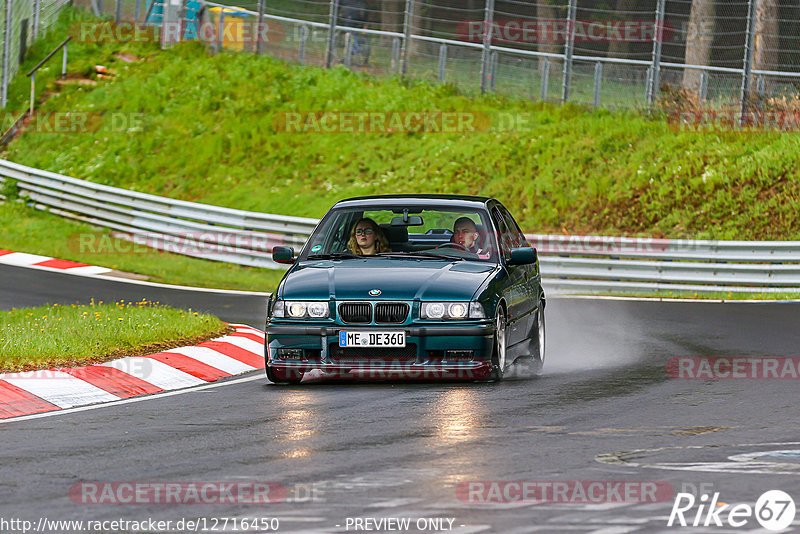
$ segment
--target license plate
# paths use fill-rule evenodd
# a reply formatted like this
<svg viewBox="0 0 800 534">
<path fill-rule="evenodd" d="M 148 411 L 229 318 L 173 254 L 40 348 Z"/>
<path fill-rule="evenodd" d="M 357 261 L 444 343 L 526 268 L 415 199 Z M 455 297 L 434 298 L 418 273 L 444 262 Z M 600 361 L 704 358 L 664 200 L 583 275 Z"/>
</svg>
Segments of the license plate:
<svg viewBox="0 0 800 534">
<path fill-rule="evenodd" d="M 339 336 L 339 347 L 360 348 L 406 347 L 405 331 L 388 331 L 384 332 L 378 331 L 364 332 L 344 331 L 340 331 Z"/>
</svg>

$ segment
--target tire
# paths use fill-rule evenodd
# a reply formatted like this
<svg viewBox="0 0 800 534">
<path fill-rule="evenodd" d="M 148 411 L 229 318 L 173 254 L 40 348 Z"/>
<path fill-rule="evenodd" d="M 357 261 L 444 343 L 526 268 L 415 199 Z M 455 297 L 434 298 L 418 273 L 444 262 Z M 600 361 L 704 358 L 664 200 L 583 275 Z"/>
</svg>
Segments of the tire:
<svg viewBox="0 0 800 534">
<path fill-rule="evenodd" d="M 495 335 L 494 348 L 492 358 L 492 370 L 489 379 L 492 381 L 498 381 L 502 380 L 506 364 L 506 321 L 505 312 L 502 307 L 498 307 L 495 323 Z"/>
<path fill-rule="evenodd" d="M 536 350 L 532 356 L 534 372 L 537 374 L 541 373 L 545 360 L 546 338 L 545 319 L 544 306 L 542 302 L 542 306 L 537 310 L 534 330 L 537 334 L 535 346 L 536 346 Z"/>
<path fill-rule="evenodd" d="M 283 378 L 277 378 L 268 364 L 265 367 L 266 375 L 269 381 L 276 385 L 295 385 L 300 383 L 302 379 L 302 375 L 298 378 L 287 379 Z"/>
</svg>

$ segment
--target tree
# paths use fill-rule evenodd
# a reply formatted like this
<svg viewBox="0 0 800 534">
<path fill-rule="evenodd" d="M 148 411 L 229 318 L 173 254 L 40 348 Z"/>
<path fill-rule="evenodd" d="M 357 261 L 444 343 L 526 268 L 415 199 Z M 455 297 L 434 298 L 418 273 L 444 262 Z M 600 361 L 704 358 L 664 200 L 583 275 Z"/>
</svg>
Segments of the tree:
<svg viewBox="0 0 800 534">
<path fill-rule="evenodd" d="M 754 33 L 754 54 L 753 69 L 762 70 L 777 70 L 779 66 L 779 9 L 777 0 L 758 0 Z"/>
<path fill-rule="evenodd" d="M 685 65 L 710 65 L 711 53 L 716 21 L 714 0 L 693 0 L 690 15 L 686 38 Z M 701 76 L 701 71 L 694 69 L 684 69 L 682 88 L 695 92 L 699 92 Z"/>
</svg>

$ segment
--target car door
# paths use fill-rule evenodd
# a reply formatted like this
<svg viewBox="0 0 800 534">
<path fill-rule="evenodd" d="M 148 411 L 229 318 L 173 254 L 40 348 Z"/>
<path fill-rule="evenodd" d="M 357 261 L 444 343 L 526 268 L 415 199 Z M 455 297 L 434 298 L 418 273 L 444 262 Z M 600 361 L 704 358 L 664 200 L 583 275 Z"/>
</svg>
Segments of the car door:
<svg viewBox="0 0 800 534">
<path fill-rule="evenodd" d="M 532 339 L 538 334 L 534 331 L 536 312 L 538 308 L 540 296 L 539 294 L 541 277 L 537 263 L 519 266 L 524 273 L 523 291 L 526 295 L 526 301 L 521 307 L 526 319 L 526 333 L 525 337 Z M 503 206 L 499 204 L 498 209 L 502 215 L 506 224 L 514 236 L 513 241 L 515 247 L 526 247 L 530 246 L 515 220 L 508 210 Z"/>
<path fill-rule="evenodd" d="M 528 319 L 525 315 L 527 296 L 525 282 L 525 266 L 515 266 L 509 265 L 510 253 L 514 243 L 514 237 L 499 209 L 495 206 L 491 211 L 491 216 L 496 229 L 496 234 L 502 260 L 508 279 L 503 296 L 507 305 L 507 362 L 512 362 L 519 354 L 521 348 L 517 345 L 527 339 Z"/>
</svg>

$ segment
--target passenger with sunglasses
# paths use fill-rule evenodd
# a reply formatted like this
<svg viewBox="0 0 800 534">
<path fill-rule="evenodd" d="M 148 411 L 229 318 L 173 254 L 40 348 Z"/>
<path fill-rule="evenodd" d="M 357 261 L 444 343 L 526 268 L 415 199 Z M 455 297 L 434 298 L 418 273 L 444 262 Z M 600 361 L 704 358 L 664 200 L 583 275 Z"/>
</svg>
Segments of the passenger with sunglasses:
<svg viewBox="0 0 800 534">
<path fill-rule="evenodd" d="M 348 249 L 355 254 L 360 255 L 373 255 L 378 253 L 390 251 L 388 241 L 380 227 L 371 218 L 362 218 L 352 227 L 350 238 L 348 242 Z"/>
</svg>

